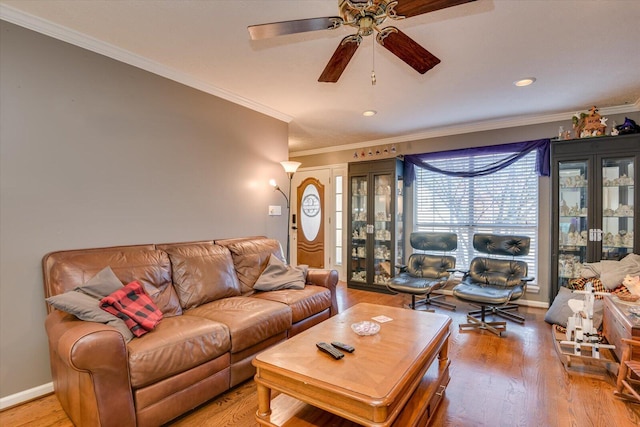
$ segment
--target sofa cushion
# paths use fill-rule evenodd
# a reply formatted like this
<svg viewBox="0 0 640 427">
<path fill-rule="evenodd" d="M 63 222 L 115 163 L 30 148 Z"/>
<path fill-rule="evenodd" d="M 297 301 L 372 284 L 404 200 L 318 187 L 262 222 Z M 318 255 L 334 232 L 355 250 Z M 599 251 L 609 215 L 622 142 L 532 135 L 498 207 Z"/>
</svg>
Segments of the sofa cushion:
<svg viewBox="0 0 640 427">
<path fill-rule="evenodd" d="M 229 328 L 231 339 L 231 352 L 236 353 L 259 343 L 290 328 L 292 324 L 292 311 L 288 306 L 277 302 L 248 297 L 239 296 L 217 300 L 195 308 L 185 311 L 184 315 L 188 317 L 192 316 L 201 317 L 225 324 Z"/>
<path fill-rule="evenodd" d="M 235 272 L 231 254 L 227 248 L 209 243 L 180 244 L 176 245 L 159 245 L 158 247 L 167 252 L 171 261 L 173 282 L 182 308 L 186 310 L 218 299 L 240 295 L 240 286 Z"/>
<path fill-rule="evenodd" d="M 131 384 L 134 389 L 148 385 L 198 366 L 207 361 L 212 360 L 229 351 L 230 347 L 229 330 L 224 324 L 195 316 L 175 316 L 163 319 L 153 331 L 133 340 L 128 344 Z"/>
<path fill-rule="evenodd" d="M 242 294 L 247 294 L 253 292 L 253 286 L 260 275 L 267 265 L 271 254 L 274 254 L 281 259 L 283 259 L 279 242 L 274 239 L 258 238 L 260 239 L 241 240 L 237 241 L 233 240 L 229 243 L 225 245 L 231 252 L 236 273 L 242 287 Z"/>
<path fill-rule="evenodd" d="M 274 254 L 271 254 L 267 265 L 254 284 L 253 289 L 261 291 L 273 291 L 283 289 L 303 289 L 305 285 L 308 265 L 301 265 L 294 267 L 288 266 Z"/>
<path fill-rule="evenodd" d="M 288 305 L 292 311 L 292 323 L 296 323 L 311 316 L 331 307 L 331 291 L 324 287 L 313 285 L 306 285 L 304 289 L 297 290 L 290 290 L 288 289 L 264 292 L 257 292 L 250 297 L 265 300 L 274 301 Z"/>
<path fill-rule="evenodd" d="M 46 282 L 45 287 L 50 294 L 58 294 L 82 285 L 108 265 L 122 283 L 139 282 L 147 293 L 162 312 L 165 317 L 180 315 L 182 311 L 178 297 L 172 285 L 171 270 L 171 264 L 167 253 L 153 248 L 148 245 L 141 245 L 82 250 L 62 251 L 51 254 L 45 257 Z"/>
</svg>

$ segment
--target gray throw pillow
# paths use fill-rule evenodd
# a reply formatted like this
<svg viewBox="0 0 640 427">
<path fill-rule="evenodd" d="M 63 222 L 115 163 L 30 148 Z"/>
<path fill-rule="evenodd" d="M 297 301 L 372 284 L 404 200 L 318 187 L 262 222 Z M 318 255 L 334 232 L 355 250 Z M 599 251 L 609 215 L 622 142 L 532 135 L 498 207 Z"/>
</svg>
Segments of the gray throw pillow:
<svg viewBox="0 0 640 427">
<path fill-rule="evenodd" d="M 547 323 L 560 325 L 561 326 L 566 327 L 568 318 L 574 314 L 567 302 L 571 299 L 583 300 L 585 296 L 584 294 L 572 293 L 572 291 L 565 287 L 561 287 L 551 306 L 545 315 L 544 319 Z M 604 306 L 602 299 L 596 299 L 594 305 L 593 324 L 596 329 L 600 329 L 602 323 Z"/>
<path fill-rule="evenodd" d="M 92 296 L 106 292 L 105 296 L 122 287 L 122 284 L 109 267 L 107 267 L 82 286 L 78 287 L 72 291 L 50 297 L 46 299 L 47 303 L 51 304 L 54 308 L 71 314 L 84 321 L 91 321 L 106 324 L 114 327 L 122 334 L 127 343 L 133 338 L 133 334 L 126 325 L 124 321 L 109 313 L 101 309 L 99 305 L 101 297 Z M 119 287 L 113 280 L 114 277 Z"/>
<path fill-rule="evenodd" d="M 303 289 L 305 286 L 308 266 L 302 265 L 295 267 L 288 267 L 275 255 L 271 254 L 267 265 L 257 280 L 253 287 L 254 290 L 267 291 L 271 291 L 283 289 Z"/>
<path fill-rule="evenodd" d="M 84 284 L 74 289 L 74 290 L 95 298 L 100 299 L 112 294 L 114 292 L 123 287 L 123 283 L 118 278 L 109 266 L 108 266 L 99 272 L 91 279 Z"/>
</svg>

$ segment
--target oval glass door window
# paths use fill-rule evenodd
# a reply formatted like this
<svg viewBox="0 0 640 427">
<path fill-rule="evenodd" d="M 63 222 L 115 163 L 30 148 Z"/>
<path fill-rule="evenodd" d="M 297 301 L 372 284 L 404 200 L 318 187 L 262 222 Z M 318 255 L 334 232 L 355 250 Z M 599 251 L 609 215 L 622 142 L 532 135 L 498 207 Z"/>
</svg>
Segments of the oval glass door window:
<svg viewBox="0 0 640 427">
<path fill-rule="evenodd" d="M 300 224 L 305 238 L 310 242 L 315 240 L 320 229 L 321 223 L 321 213 L 320 198 L 318 190 L 315 185 L 310 184 L 304 189 L 301 204 L 301 222 Z"/>
</svg>

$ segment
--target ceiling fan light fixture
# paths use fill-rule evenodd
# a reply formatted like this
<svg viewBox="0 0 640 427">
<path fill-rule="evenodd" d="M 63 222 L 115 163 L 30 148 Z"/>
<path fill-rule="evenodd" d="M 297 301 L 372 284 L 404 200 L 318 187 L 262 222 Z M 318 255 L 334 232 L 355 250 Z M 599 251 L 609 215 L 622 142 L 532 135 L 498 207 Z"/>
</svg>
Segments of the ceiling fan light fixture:
<svg viewBox="0 0 640 427">
<path fill-rule="evenodd" d="M 528 86 L 532 84 L 536 81 L 536 78 L 534 77 L 528 77 L 515 81 L 513 84 L 518 87 L 523 87 Z"/>
<path fill-rule="evenodd" d="M 367 110 L 363 112 L 362 115 L 366 117 L 370 117 L 376 115 L 377 113 L 377 111 L 373 110 Z"/>
</svg>

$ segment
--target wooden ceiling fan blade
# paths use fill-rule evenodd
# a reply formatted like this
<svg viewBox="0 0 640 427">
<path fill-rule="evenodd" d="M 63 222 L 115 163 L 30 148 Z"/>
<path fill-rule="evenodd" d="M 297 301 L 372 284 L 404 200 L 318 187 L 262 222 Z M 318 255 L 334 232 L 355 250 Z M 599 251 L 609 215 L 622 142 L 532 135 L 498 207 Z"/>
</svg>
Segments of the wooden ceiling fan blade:
<svg viewBox="0 0 640 427">
<path fill-rule="evenodd" d="M 337 82 L 344 70 L 355 53 L 362 39 L 356 35 L 350 35 L 343 39 L 326 66 L 318 80 L 320 82 L 328 82 L 333 83 Z"/>
<path fill-rule="evenodd" d="M 257 40 L 298 33 L 337 28 L 342 25 L 343 21 L 341 17 L 323 17 L 319 18 L 314 18 L 286 21 L 248 26 L 248 30 L 252 40 Z"/>
<path fill-rule="evenodd" d="M 394 9 L 398 16 L 409 17 L 427 13 L 446 8 L 474 1 L 477 0 L 397 0 L 398 2 Z"/>
<path fill-rule="evenodd" d="M 423 74 L 441 62 L 440 60 L 404 33 L 394 27 L 386 27 L 377 34 L 377 42 L 421 74 Z"/>
</svg>

